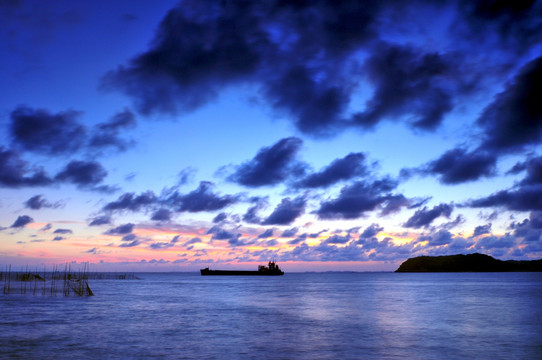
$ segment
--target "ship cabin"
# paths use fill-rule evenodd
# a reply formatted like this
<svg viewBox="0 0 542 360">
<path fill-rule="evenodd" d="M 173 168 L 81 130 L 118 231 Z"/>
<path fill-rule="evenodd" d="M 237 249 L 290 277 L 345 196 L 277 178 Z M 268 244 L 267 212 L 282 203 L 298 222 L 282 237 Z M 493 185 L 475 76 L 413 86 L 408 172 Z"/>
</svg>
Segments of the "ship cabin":
<svg viewBox="0 0 542 360">
<path fill-rule="evenodd" d="M 258 266 L 258 271 L 263 272 L 269 271 L 274 272 L 279 272 L 280 270 L 279 266 L 273 261 L 271 261 L 268 263 L 268 267 L 261 265 Z"/>
</svg>

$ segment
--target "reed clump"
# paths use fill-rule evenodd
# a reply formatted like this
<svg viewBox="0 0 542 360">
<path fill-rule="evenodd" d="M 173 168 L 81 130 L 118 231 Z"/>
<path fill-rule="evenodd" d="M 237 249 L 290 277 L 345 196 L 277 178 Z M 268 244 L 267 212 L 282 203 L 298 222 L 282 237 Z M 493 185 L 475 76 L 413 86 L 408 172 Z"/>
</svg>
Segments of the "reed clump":
<svg viewBox="0 0 542 360">
<path fill-rule="evenodd" d="M 11 264 L 0 270 L 0 285 L 3 290 L 3 294 L 21 294 L 44 295 L 56 296 L 58 294 L 65 296 L 93 296 L 94 294 L 88 284 L 89 264 L 85 262 L 80 270 L 73 270 L 70 263 L 63 266 L 54 265 L 52 271 L 47 271 L 44 267 L 43 271 L 31 270 L 28 268 L 18 271 L 13 271 Z"/>
<path fill-rule="evenodd" d="M 4 294 L 21 294 L 44 295 L 55 296 L 59 294 L 65 296 L 93 296 L 94 294 L 89 285 L 89 280 L 138 280 L 139 278 L 133 273 L 101 272 L 89 272 L 89 263 L 83 263 L 81 267 L 77 270 L 72 269 L 72 264 L 58 265 L 54 265 L 50 271 L 45 268 L 32 270 L 27 266 L 23 269 L 16 271 L 10 265 L 4 266 L 0 265 L 0 289 L 2 289 Z"/>
</svg>

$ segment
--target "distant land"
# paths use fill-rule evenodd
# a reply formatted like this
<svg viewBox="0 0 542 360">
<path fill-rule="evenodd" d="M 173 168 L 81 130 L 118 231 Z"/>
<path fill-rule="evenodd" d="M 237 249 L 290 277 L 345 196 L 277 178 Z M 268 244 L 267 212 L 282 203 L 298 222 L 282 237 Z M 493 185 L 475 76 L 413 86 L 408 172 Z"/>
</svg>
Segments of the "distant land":
<svg viewBox="0 0 542 360">
<path fill-rule="evenodd" d="M 395 272 L 542 272 L 542 259 L 527 261 L 517 261 L 513 260 L 503 261 L 484 254 L 475 253 L 466 255 L 461 254 L 446 256 L 422 256 L 409 259 L 403 262 Z"/>
</svg>

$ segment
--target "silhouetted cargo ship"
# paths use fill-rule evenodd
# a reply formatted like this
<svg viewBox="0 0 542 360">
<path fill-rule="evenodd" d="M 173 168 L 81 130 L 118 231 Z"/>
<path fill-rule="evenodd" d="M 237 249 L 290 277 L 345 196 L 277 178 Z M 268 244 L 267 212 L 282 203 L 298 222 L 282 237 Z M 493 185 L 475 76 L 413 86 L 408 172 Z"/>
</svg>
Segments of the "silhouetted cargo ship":
<svg viewBox="0 0 542 360">
<path fill-rule="evenodd" d="M 267 267 L 263 265 L 259 265 L 257 271 L 233 270 L 210 270 L 209 267 L 200 270 L 201 275 L 205 276 L 212 275 L 212 276 L 216 275 L 220 276 L 227 275 L 247 275 L 254 276 L 252 275 L 259 276 L 277 276 L 284 275 L 284 273 L 275 262 L 269 262 Z"/>
</svg>

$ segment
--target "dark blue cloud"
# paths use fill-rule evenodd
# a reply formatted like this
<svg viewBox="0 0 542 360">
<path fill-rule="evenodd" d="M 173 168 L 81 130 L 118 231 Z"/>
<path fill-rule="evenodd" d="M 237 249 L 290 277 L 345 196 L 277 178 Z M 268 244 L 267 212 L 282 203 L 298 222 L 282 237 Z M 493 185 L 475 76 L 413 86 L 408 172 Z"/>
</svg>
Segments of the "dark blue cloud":
<svg viewBox="0 0 542 360">
<path fill-rule="evenodd" d="M 125 248 L 138 246 L 139 244 L 140 246 L 141 242 L 139 239 L 137 239 L 130 242 L 126 242 L 122 243 L 119 245 L 117 246 Z"/>
<path fill-rule="evenodd" d="M 203 241 L 200 238 L 196 237 L 194 238 L 193 238 L 187 241 L 182 245 L 185 246 L 189 246 L 197 243 L 201 243 Z"/>
<path fill-rule="evenodd" d="M 385 229 L 379 225 L 374 223 L 370 225 L 360 234 L 359 238 L 362 239 L 367 239 L 374 238 L 379 233 Z"/>
<path fill-rule="evenodd" d="M 24 227 L 28 224 L 33 222 L 34 220 L 34 219 L 27 215 L 20 215 L 22 216 L 18 216 L 14 223 L 9 227 L 14 228 L 20 228 Z"/>
<path fill-rule="evenodd" d="M 121 151 L 124 151 L 134 143 L 121 137 L 122 132 L 136 127 L 135 115 L 128 109 L 125 110 L 116 114 L 106 122 L 97 124 L 94 129 L 93 133 L 89 140 L 88 146 L 91 148 L 95 148 L 102 149 L 108 147 L 114 147 Z"/>
<path fill-rule="evenodd" d="M 66 239 L 66 238 L 61 236 L 57 236 L 53 238 L 52 241 L 61 241 Z"/>
<path fill-rule="evenodd" d="M 137 239 L 137 236 L 135 234 L 131 233 L 130 233 L 126 235 L 124 235 L 121 239 L 121 241 L 130 242 L 128 241 L 133 241 Z"/>
<path fill-rule="evenodd" d="M 181 194 L 177 191 L 167 192 L 160 196 L 156 196 L 151 190 L 137 195 L 134 193 L 126 193 L 121 195 L 118 199 L 107 204 L 101 209 L 106 212 L 127 211 L 133 211 L 152 210 L 153 212 L 151 219 L 158 221 L 169 221 L 174 212 L 192 212 L 213 211 L 220 210 L 239 201 L 239 197 L 230 195 L 222 195 L 213 192 L 214 183 L 202 181 L 197 189 L 186 194 Z"/>
<path fill-rule="evenodd" d="M 520 150 L 529 145 L 538 145 L 542 139 L 542 103 L 537 95 L 542 92 L 542 57 L 538 57 L 524 66 L 519 73 L 506 87 L 502 92 L 497 95 L 492 103 L 487 106 L 479 118 L 478 123 L 484 131 L 484 135 L 481 146 L 483 149 L 503 153 Z"/>
<path fill-rule="evenodd" d="M 496 156 L 490 154 L 482 151 L 467 152 L 465 149 L 458 148 L 447 151 L 439 158 L 431 162 L 420 170 L 423 174 L 438 175 L 441 183 L 448 184 L 457 184 L 480 179 L 482 177 L 490 177 L 496 175 Z"/>
<path fill-rule="evenodd" d="M 220 195 L 213 192 L 214 184 L 210 182 L 202 181 L 197 189 L 187 194 L 182 195 L 176 192 L 172 194 L 165 200 L 166 204 L 171 205 L 176 211 L 183 212 L 191 212 L 214 211 L 223 209 L 237 202 L 239 197 L 230 195 Z"/>
<path fill-rule="evenodd" d="M 399 212 L 403 208 L 411 208 L 416 207 L 415 202 L 413 205 L 413 200 L 407 198 L 401 194 L 390 195 L 386 196 L 385 201 L 381 210 L 380 213 L 381 216 L 384 216 Z"/>
<path fill-rule="evenodd" d="M 0 185 L 13 188 L 36 186 L 44 186 L 49 185 L 53 182 L 43 170 L 29 170 L 27 162 L 21 159 L 19 155 L 13 151 L 5 148 L 0 145 Z"/>
<path fill-rule="evenodd" d="M 298 230 L 298 228 L 296 227 L 293 228 L 284 230 L 280 237 L 293 237 L 297 234 Z"/>
<path fill-rule="evenodd" d="M 448 204 L 442 203 L 430 209 L 426 207 L 416 211 L 414 215 L 408 219 L 404 226 L 410 228 L 417 228 L 426 227 L 430 225 L 435 219 L 441 216 L 449 217 L 453 210 L 453 206 Z"/>
<path fill-rule="evenodd" d="M 447 57 L 437 53 L 427 53 L 411 47 L 386 44 L 380 44 L 374 50 L 373 56 L 368 59 L 365 65 L 365 72 L 375 87 L 375 91 L 365 110 L 354 115 L 353 121 L 363 127 L 372 127 L 383 119 L 409 116 L 413 127 L 425 130 L 432 130 L 439 126 L 444 116 L 452 109 L 455 90 L 454 79 L 459 79 L 461 75 L 457 72 L 458 64 L 451 57 Z"/>
<path fill-rule="evenodd" d="M 228 216 L 226 213 L 222 212 L 221 212 L 214 217 L 212 221 L 214 223 L 219 223 L 226 220 Z"/>
<path fill-rule="evenodd" d="M 537 229 L 542 229 L 542 211 L 534 211 L 530 213 L 530 223 L 532 228 Z"/>
<path fill-rule="evenodd" d="M 24 202 L 25 207 L 30 209 L 37 210 L 44 208 L 56 208 L 60 206 L 60 204 L 58 203 L 51 203 L 44 198 L 43 195 L 35 195 Z"/>
<path fill-rule="evenodd" d="M 166 249 L 175 246 L 178 241 L 179 237 L 178 235 L 174 237 L 173 237 L 171 241 L 169 242 L 158 242 L 150 244 L 150 248 L 153 249 Z"/>
<path fill-rule="evenodd" d="M 247 209 L 246 213 L 242 216 L 242 220 L 248 223 L 253 224 L 260 224 L 262 220 L 258 214 L 258 212 L 268 206 L 268 199 L 265 197 L 254 197 L 250 199 L 250 202 L 254 204 Z"/>
<path fill-rule="evenodd" d="M 103 234 L 112 235 L 121 235 L 133 233 L 132 232 L 135 226 L 135 224 L 131 223 L 127 223 L 114 228 L 110 229 Z"/>
<path fill-rule="evenodd" d="M 72 183 L 79 186 L 84 187 L 92 186 L 102 182 L 107 175 L 107 172 L 100 163 L 93 161 L 72 161 L 66 165 L 64 169 L 55 176 L 55 180 L 59 181 Z"/>
<path fill-rule="evenodd" d="M 296 65 L 286 69 L 270 80 L 265 87 L 265 95 L 274 108 L 284 111 L 292 118 L 297 128 L 303 132 L 319 135 L 324 135 L 335 130 L 341 122 L 341 116 L 347 108 L 350 98 L 350 93 L 346 88 L 345 84 L 337 84 L 331 79 L 327 81 L 316 81 L 316 71 L 307 66 L 301 65 Z"/>
<path fill-rule="evenodd" d="M 154 212 L 151 217 L 151 220 L 158 221 L 168 221 L 171 219 L 171 215 L 172 215 L 171 211 L 167 209 L 161 208 Z"/>
<path fill-rule="evenodd" d="M 68 182 L 76 185 L 81 188 L 105 192 L 111 192 L 116 190 L 112 187 L 104 185 L 98 185 L 107 176 L 107 172 L 100 163 L 93 161 L 71 161 L 52 179 L 41 169 L 30 171 L 26 162 L 21 159 L 16 153 L 11 150 L 6 150 L 0 145 L 0 185 L 14 188 L 36 186 L 47 186 L 56 183 Z M 32 205 L 38 206 L 37 201 L 43 201 L 43 199 L 35 198 Z M 58 204 L 50 204 L 52 208 L 60 205 Z M 47 203 L 42 202 L 42 206 Z"/>
<path fill-rule="evenodd" d="M 309 175 L 295 183 L 297 187 L 306 188 L 320 188 L 327 187 L 341 181 L 348 180 L 368 174 L 368 169 L 365 163 L 366 156 L 362 153 L 351 153 L 343 158 L 334 160 L 332 163 L 320 171 Z"/>
<path fill-rule="evenodd" d="M 117 200 L 106 204 L 103 208 L 104 211 L 122 211 L 126 210 L 131 211 L 138 211 L 148 206 L 153 205 L 158 202 L 158 198 L 152 191 L 148 191 L 136 196 L 136 193 L 125 193 L 120 196 Z"/>
<path fill-rule="evenodd" d="M 388 200 L 393 199 L 390 193 L 397 185 L 396 181 L 386 178 L 387 179 L 378 180 L 371 183 L 360 181 L 355 182 L 342 188 L 338 197 L 321 203 L 319 208 L 316 212 L 317 216 L 322 219 L 353 219 L 361 217 L 367 212 L 372 211 L 380 207 L 385 206 Z"/>
<path fill-rule="evenodd" d="M 307 238 L 307 234 L 302 234 L 300 235 L 294 239 L 289 241 L 288 243 L 292 245 L 295 245 L 304 242 Z"/>
<path fill-rule="evenodd" d="M 477 226 L 475 228 L 472 236 L 474 237 L 486 234 L 490 234 L 492 225 L 490 222 L 489 224 Z"/>
<path fill-rule="evenodd" d="M 510 228 L 514 230 L 513 236 L 517 238 L 521 238 L 523 242 L 527 244 L 540 241 L 542 238 L 542 212 L 538 211 L 532 211 L 529 218 L 521 222 L 515 222 L 510 225 Z"/>
<path fill-rule="evenodd" d="M 97 124 L 96 128 L 102 131 L 108 132 L 109 131 L 116 131 L 126 129 L 130 129 L 136 127 L 137 124 L 134 113 L 129 109 L 126 108 L 122 111 L 118 113 L 113 116 L 106 122 Z"/>
<path fill-rule="evenodd" d="M 86 131 L 85 127 L 76 121 L 81 112 L 73 111 L 67 111 L 54 114 L 44 109 L 34 109 L 24 106 L 20 106 L 10 113 L 10 131 L 12 139 L 14 145 L 20 147 L 25 150 L 52 155 L 66 154 L 71 153 L 81 148 L 85 142 L 86 138 Z"/>
<path fill-rule="evenodd" d="M 290 137 L 282 139 L 270 147 L 265 147 L 259 150 L 258 154 L 251 160 L 237 167 L 235 172 L 228 179 L 232 181 L 250 187 L 255 187 L 278 184 L 293 175 L 302 173 L 304 166 L 295 159 L 298 152 L 302 144 L 302 140 L 295 137 Z"/>
<path fill-rule="evenodd" d="M 52 233 L 57 234 L 71 234 L 74 232 L 70 229 L 64 229 L 58 228 L 60 229 L 57 229 Z"/>
<path fill-rule="evenodd" d="M 89 226 L 95 226 L 106 225 L 110 225 L 112 222 L 111 217 L 106 215 L 101 215 L 103 216 L 97 216 L 90 221 Z"/>
<path fill-rule="evenodd" d="M 183 169 L 178 173 L 178 179 L 179 179 L 177 183 L 179 185 L 183 185 L 187 184 L 191 182 L 197 171 L 194 167 L 188 167 Z"/>
<path fill-rule="evenodd" d="M 493 207 L 500 206 L 510 210 L 521 211 L 538 211 L 542 210 L 542 183 L 541 185 L 531 186 L 523 186 L 517 189 L 503 190 L 483 198 L 472 200 L 467 202 L 467 206 L 476 208 L 485 207 Z"/>
<path fill-rule="evenodd" d="M 514 173 L 518 173 L 522 171 L 526 172 L 525 176 L 514 188 L 499 191 L 486 197 L 467 201 L 464 205 L 477 208 L 482 207 L 503 207 L 510 210 L 521 211 L 535 211 L 542 210 L 542 157 L 534 157 L 524 162 L 516 164 L 511 171 Z"/>
<path fill-rule="evenodd" d="M 526 162 L 525 166 L 526 174 L 525 178 L 521 181 L 521 185 L 531 185 L 542 184 L 542 156 L 540 157 L 536 157 L 531 159 Z"/>
<path fill-rule="evenodd" d="M 45 109 L 35 109 L 24 106 L 20 106 L 11 112 L 10 118 L 11 122 L 9 128 L 13 146 L 18 149 L 56 156 L 61 155 L 71 154 L 80 150 L 89 150 L 94 151 L 109 148 L 114 148 L 122 152 L 135 143 L 122 137 L 123 133 L 136 126 L 134 113 L 127 109 L 114 115 L 108 122 L 99 123 L 89 132 L 87 128 L 78 122 L 81 112 L 70 110 L 55 114 Z"/>
<path fill-rule="evenodd" d="M 83 252 L 85 253 L 93 254 L 95 255 L 97 254 L 99 249 L 95 247 L 86 251 Z"/>
<path fill-rule="evenodd" d="M 352 238 L 350 234 L 345 235 L 347 236 L 341 236 L 336 234 L 329 237 L 320 244 L 347 244 Z"/>
<path fill-rule="evenodd" d="M 294 199 L 286 198 L 282 199 L 281 203 L 276 206 L 275 210 L 261 223 L 264 225 L 288 225 L 295 221 L 296 219 L 304 213 L 306 205 L 306 199 L 303 197 L 298 197 Z"/>
<path fill-rule="evenodd" d="M 239 235 L 239 234 L 225 230 L 218 226 L 212 226 L 207 232 L 207 234 L 212 234 L 212 236 L 211 240 L 230 240 L 234 239 L 234 240 L 238 239 Z"/>
<path fill-rule="evenodd" d="M 423 1 L 407 2 L 388 1 L 338 2 L 323 0 L 293 2 L 277 0 L 246 2 L 203 2 L 194 0 L 184 2 L 169 11 L 162 21 L 149 48 L 105 76 L 102 82 L 104 88 L 119 90 L 131 96 L 139 110 L 144 114 L 161 113 L 175 114 L 196 109 L 217 97 L 224 88 L 242 84 L 251 84 L 272 108 L 291 119 L 298 129 L 307 134 L 327 135 L 348 127 L 371 127 L 386 119 L 400 119 L 416 129 L 432 130 L 438 127 L 464 94 L 480 87 L 483 80 L 496 75 L 501 77 L 524 54 L 538 44 L 542 27 L 539 15 L 542 7 L 538 2 L 526 1 L 517 4 L 503 1 L 477 2 L 454 0 L 436 3 Z M 363 81 L 368 81 L 374 91 L 364 109 L 355 108 L 355 98 Z M 443 24 L 439 34 L 430 33 L 424 19 L 440 17 L 445 12 L 451 24 Z M 405 42 L 421 34 L 431 38 L 419 48 L 410 45 L 385 43 L 392 40 Z M 481 50 L 486 57 L 473 52 Z M 367 59 L 363 65 L 360 58 Z"/>
<path fill-rule="evenodd" d="M 456 218 L 448 222 L 439 225 L 439 229 L 444 230 L 450 230 L 462 224 L 466 221 L 463 215 L 460 214 L 456 216 Z"/>
<path fill-rule="evenodd" d="M 260 239 L 265 239 L 274 236 L 274 230 L 272 229 L 268 229 L 263 232 L 264 233 L 259 234 L 257 238 Z"/>
<path fill-rule="evenodd" d="M 539 15 L 542 11 L 542 6 L 539 2 L 534 0 L 518 1 L 489 1 L 475 2 L 467 0 L 460 0 L 458 3 L 459 17 L 453 29 L 460 33 L 467 31 L 466 35 L 475 42 L 483 42 L 497 34 L 502 46 L 508 46 L 508 50 L 519 53 L 523 52 L 531 46 L 540 42 L 539 34 L 542 32 L 542 22 Z"/>
<path fill-rule="evenodd" d="M 475 244 L 475 249 L 479 251 L 483 251 L 486 253 L 490 253 L 495 249 L 505 249 L 507 250 L 513 248 L 516 244 L 517 239 L 509 234 L 502 236 L 490 236 L 484 237 L 478 240 Z"/>
<path fill-rule="evenodd" d="M 195 109 L 216 97 L 222 87 L 245 82 L 259 83 L 268 101 L 277 109 L 290 115 L 298 127 L 307 132 L 318 133 L 327 128 L 336 126 L 350 99 L 348 76 L 334 76 L 338 69 L 346 62 L 345 58 L 372 35 L 379 2 L 366 2 L 361 6 L 321 1 L 301 4 L 286 3 L 278 1 L 261 1 L 263 2 L 218 4 L 191 2 L 172 9 L 162 21 L 155 40 L 150 49 L 132 60 L 128 66 L 122 66 L 108 74 L 104 79 L 104 87 L 120 89 L 133 97 L 139 110 L 146 114 L 156 112 L 173 113 Z M 334 64 L 314 61 L 315 69 L 300 65 L 302 61 L 291 62 L 291 58 L 306 61 L 316 60 L 321 55 Z M 190 38 L 176 34 L 194 34 Z M 324 76 L 323 80 L 316 80 L 317 75 Z M 195 7 L 200 11 L 186 11 Z M 213 16 L 200 16 L 205 13 Z"/>
<path fill-rule="evenodd" d="M 441 230 L 431 235 L 425 235 L 421 236 L 416 240 L 419 242 L 427 241 L 430 246 L 438 246 L 450 244 L 452 241 L 452 235 L 449 231 L 445 230 Z"/>
</svg>

